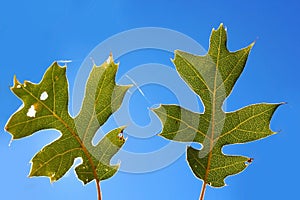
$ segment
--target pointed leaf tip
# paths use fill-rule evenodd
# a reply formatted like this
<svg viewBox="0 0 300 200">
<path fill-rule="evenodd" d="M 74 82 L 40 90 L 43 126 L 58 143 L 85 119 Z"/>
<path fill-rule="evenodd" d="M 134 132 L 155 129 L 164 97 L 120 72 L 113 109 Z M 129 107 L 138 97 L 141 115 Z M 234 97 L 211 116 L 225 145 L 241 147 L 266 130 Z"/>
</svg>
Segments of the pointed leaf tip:
<svg viewBox="0 0 300 200">
<path fill-rule="evenodd" d="M 222 31 L 227 32 L 227 27 L 222 23 L 220 23 L 219 28 L 218 26 L 217 30 L 214 31 Z"/>
<path fill-rule="evenodd" d="M 21 86 L 21 85 L 16 76 L 17 75 L 14 75 L 13 82 L 13 86 L 10 88 L 20 88 Z"/>
<path fill-rule="evenodd" d="M 113 56 L 111 52 L 108 58 L 107 57 L 106 63 L 109 64 L 114 63 Z"/>
</svg>

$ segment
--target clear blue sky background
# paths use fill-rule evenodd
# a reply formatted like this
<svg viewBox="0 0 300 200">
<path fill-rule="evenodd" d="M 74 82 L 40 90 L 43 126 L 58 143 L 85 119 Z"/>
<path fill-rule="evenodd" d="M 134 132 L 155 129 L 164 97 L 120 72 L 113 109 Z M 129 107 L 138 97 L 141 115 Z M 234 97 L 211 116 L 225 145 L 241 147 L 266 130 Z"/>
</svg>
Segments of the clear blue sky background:
<svg viewBox="0 0 300 200">
<path fill-rule="evenodd" d="M 75 62 L 68 65 L 68 76 L 72 87 L 77 70 L 83 60 L 96 45 L 113 35 L 129 29 L 148 26 L 163 27 L 179 31 L 191 37 L 207 48 L 209 36 L 212 28 L 217 28 L 222 21 L 228 28 L 230 50 L 236 50 L 256 40 L 256 44 L 251 53 L 245 70 L 227 103 L 227 109 L 231 111 L 252 103 L 263 102 L 289 102 L 280 108 L 274 115 L 271 126 L 274 131 L 282 130 L 279 134 L 260 141 L 232 147 L 225 149 L 227 153 L 246 155 L 255 158 L 254 163 L 241 174 L 226 179 L 228 186 L 221 189 L 207 189 L 206 200 L 298 199 L 299 193 L 299 133 L 299 104 L 300 100 L 299 89 L 300 26 L 299 1 L 266 1 L 256 0 L 244 2 L 231 0 L 223 1 L 175 0 L 171 1 L 159 0 L 146 1 L 130 0 L 113 0 L 107 1 L 85 0 L 20 1 L 12 0 L 0 2 L 0 100 L 1 104 L 0 127 L 4 126 L 10 115 L 22 104 L 9 90 L 15 73 L 20 81 L 27 80 L 39 82 L 45 70 L 54 60 L 71 59 Z M 48 178 L 27 178 L 30 167 L 29 161 L 36 152 L 60 134 L 53 132 L 41 132 L 29 138 L 13 142 L 9 148 L 10 135 L 2 130 L 0 136 L 0 199 L 96 199 L 96 189 L 93 182 L 84 187 L 76 178 L 73 172 L 56 183 L 50 184 Z M 118 173 L 112 178 L 102 183 L 103 199 L 108 200 L 128 199 L 132 200 L 149 199 L 196 200 L 199 195 L 202 182 L 194 177 L 182 156 L 173 164 L 159 171 L 143 174 Z M 133 110 L 133 118 L 140 124 L 149 124 L 145 103 L 141 102 Z M 172 99 L 156 98 L 160 91 L 143 89 L 153 103 L 165 102 L 172 103 Z M 149 62 L 162 62 L 171 65 L 168 59 L 153 56 L 137 55 L 138 62 L 143 63 L 143 57 Z M 131 68 L 130 56 L 121 60 L 120 73 L 124 73 Z M 136 101 L 141 100 L 136 93 Z M 148 142 L 142 141 L 146 145 L 152 146 Z M 135 144 L 131 142 L 125 145 Z"/>
</svg>

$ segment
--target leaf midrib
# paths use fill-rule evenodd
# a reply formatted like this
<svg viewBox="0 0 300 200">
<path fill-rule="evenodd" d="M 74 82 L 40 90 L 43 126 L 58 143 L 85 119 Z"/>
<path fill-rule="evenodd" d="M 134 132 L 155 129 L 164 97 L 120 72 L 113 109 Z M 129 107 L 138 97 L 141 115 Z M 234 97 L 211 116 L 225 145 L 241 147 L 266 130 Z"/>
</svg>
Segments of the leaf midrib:
<svg viewBox="0 0 300 200">
<path fill-rule="evenodd" d="M 218 52 L 217 56 L 215 73 L 214 82 L 214 89 L 212 95 L 212 123 L 211 123 L 212 125 L 210 141 L 209 145 L 209 152 L 207 166 L 204 179 L 203 178 L 204 182 L 203 184 L 206 185 L 210 169 L 211 161 L 213 156 L 212 155 L 214 143 L 215 125 L 216 104 L 216 91 L 217 79 L 219 62 L 222 40 L 221 42 L 222 36 L 222 31 L 220 31 L 219 37 Z"/>
<path fill-rule="evenodd" d="M 99 92 L 97 95 L 96 99 L 93 105 L 93 109 L 92 114 L 87 127 L 83 135 L 83 139 L 82 137 L 83 142 L 84 142 L 87 135 L 89 131 L 87 130 L 89 130 L 92 123 L 93 120 L 94 122 L 95 114 L 96 107 L 95 102 L 97 102 L 101 92 L 100 91 L 102 90 L 105 80 L 107 76 L 107 74 L 108 73 L 104 72 L 104 77 L 100 87 Z M 97 92 L 97 87 L 96 90 Z"/>
</svg>

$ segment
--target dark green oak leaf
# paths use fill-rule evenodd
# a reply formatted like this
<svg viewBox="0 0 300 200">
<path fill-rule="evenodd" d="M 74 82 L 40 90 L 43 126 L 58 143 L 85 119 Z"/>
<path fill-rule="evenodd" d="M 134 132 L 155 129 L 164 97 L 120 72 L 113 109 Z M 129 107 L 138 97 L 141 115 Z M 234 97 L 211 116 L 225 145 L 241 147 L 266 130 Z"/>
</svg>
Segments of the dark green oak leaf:
<svg viewBox="0 0 300 200">
<path fill-rule="evenodd" d="M 31 169 L 29 176 L 45 176 L 50 178 L 51 182 L 58 180 L 70 169 L 74 162 L 75 158 L 82 158 L 82 163 L 77 166 L 75 170 L 78 177 L 85 184 L 93 180 L 99 181 L 107 179 L 114 175 L 118 169 L 119 165 L 110 165 L 111 158 L 115 155 L 125 142 L 122 134 L 124 127 L 119 127 L 107 133 L 99 143 L 95 145 L 92 144 L 92 140 L 96 132 L 106 121 L 121 105 L 124 95 L 130 86 L 120 86 L 115 84 L 115 78 L 118 67 L 114 62 L 111 55 L 108 60 L 100 66 L 94 66 L 87 81 L 85 94 L 82 106 L 78 115 L 74 118 L 70 116 L 68 109 L 69 93 L 65 67 L 61 67 L 55 62 L 47 69 L 41 82 L 36 84 L 26 81 L 22 84 L 14 77 L 14 85 L 11 89 L 13 93 L 23 101 L 23 107 L 11 116 L 6 125 L 5 129 L 12 135 L 12 139 L 18 139 L 29 136 L 40 130 L 47 129 L 56 129 L 62 134 L 57 140 L 46 146 L 33 157 Z"/>
<path fill-rule="evenodd" d="M 251 161 L 248 157 L 241 156 L 225 155 L 222 151 L 223 146 L 233 144 L 249 142 L 256 140 L 275 134 L 269 128 L 272 115 L 280 104 L 271 104 L 263 103 L 248 106 L 233 112 L 224 112 L 222 106 L 225 100 L 230 94 L 236 82 L 243 70 L 253 44 L 235 52 L 229 52 L 226 45 L 227 41 L 227 34 L 225 29 L 222 24 L 217 30 L 213 30 L 210 39 L 210 46 L 207 54 L 203 56 L 199 56 L 180 51 L 175 51 L 175 58 L 173 61 L 179 74 L 189 86 L 201 99 L 206 110 L 202 114 L 193 112 L 185 109 L 177 105 L 162 105 L 154 110 L 161 120 L 163 124 L 163 130 L 159 135 L 167 139 L 182 142 L 193 142 L 200 143 L 203 147 L 199 150 L 189 146 L 187 149 L 187 160 L 189 165 L 196 177 L 203 180 L 204 184 L 208 184 L 214 187 L 221 187 L 225 185 L 224 179 L 228 176 L 239 173 L 244 170 Z"/>
</svg>

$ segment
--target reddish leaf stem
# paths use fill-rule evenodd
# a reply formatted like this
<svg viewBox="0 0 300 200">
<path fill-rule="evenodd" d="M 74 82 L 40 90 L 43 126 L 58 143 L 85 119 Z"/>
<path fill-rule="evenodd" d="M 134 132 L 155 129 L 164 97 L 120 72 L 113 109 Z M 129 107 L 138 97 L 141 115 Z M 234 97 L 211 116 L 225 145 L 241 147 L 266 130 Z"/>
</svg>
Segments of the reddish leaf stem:
<svg viewBox="0 0 300 200">
<path fill-rule="evenodd" d="M 200 196 L 199 199 L 200 200 L 204 200 L 205 191 L 206 189 L 206 184 L 207 186 L 206 182 L 203 182 L 203 183 Z"/>
<path fill-rule="evenodd" d="M 98 200 L 101 200 L 102 198 L 101 194 L 100 181 L 96 179 L 95 181 L 96 185 L 97 191 Z"/>
</svg>

